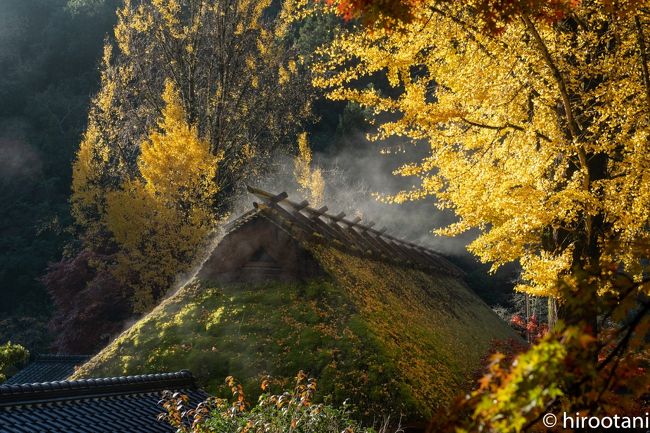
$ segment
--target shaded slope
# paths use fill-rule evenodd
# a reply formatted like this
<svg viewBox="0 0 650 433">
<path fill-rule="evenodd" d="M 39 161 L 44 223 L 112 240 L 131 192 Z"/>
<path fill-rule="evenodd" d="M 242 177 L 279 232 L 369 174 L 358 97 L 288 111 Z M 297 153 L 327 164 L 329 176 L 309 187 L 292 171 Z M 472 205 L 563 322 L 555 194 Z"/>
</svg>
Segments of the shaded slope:
<svg viewBox="0 0 650 433">
<path fill-rule="evenodd" d="M 464 386 L 493 339 L 514 337 L 512 331 L 475 295 L 459 280 L 450 276 L 434 276 L 419 270 L 350 255 L 332 248 L 311 245 L 309 249 L 327 274 L 310 281 L 237 285 L 195 281 L 187 285 L 124 333 L 78 371 L 74 377 L 106 376 L 189 369 L 209 391 L 228 395 L 221 383 L 228 374 L 241 379 L 247 390 L 255 390 L 262 374 L 269 374 L 278 379 L 279 385 L 287 385 L 298 370 L 303 369 L 320 379 L 320 395 L 332 395 L 335 403 L 350 398 L 366 415 L 398 410 L 412 418 L 429 415 L 433 409 L 449 400 Z"/>
</svg>

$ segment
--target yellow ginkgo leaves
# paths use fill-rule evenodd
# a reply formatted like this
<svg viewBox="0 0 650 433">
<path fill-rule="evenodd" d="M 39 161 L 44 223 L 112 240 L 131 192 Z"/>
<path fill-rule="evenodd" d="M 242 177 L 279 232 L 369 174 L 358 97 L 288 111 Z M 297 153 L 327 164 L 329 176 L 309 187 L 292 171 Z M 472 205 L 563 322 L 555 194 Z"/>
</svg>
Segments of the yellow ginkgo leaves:
<svg viewBox="0 0 650 433">
<path fill-rule="evenodd" d="M 152 131 L 142 145 L 138 162 L 141 178 L 127 181 L 122 185 L 122 189 L 108 193 L 106 223 L 120 247 L 114 274 L 125 284 L 133 284 L 137 310 L 147 310 L 177 274 L 187 270 L 200 247 L 204 246 L 215 221 L 211 200 L 217 190 L 215 183 L 216 172 L 220 157 L 210 154 L 210 144 L 198 137 L 196 127 L 189 124 L 177 91 L 171 83 L 167 81 L 163 95 L 164 106 L 158 128 Z"/>
<path fill-rule="evenodd" d="M 454 209 L 460 221 L 441 232 L 452 236 L 477 227 L 482 233 L 468 248 L 482 259 L 498 265 L 519 259 L 523 267 L 524 284 L 518 287 L 538 295 L 554 295 L 554 279 L 576 264 L 598 269 L 606 261 L 624 262 L 627 269 L 639 275 L 642 252 L 633 245 L 648 241 L 650 217 L 649 111 L 645 95 L 649 93 L 644 39 L 649 21 L 626 13 L 614 14 L 600 2 L 582 2 L 573 10 L 575 26 L 524 19 L 511 23 L 499 36 L 480 31 L 469 9 L 460 3 L 431 1 L 416 8 L 413 22 L 402 23 L 391 31 L 381 28 L 347 30 L 321 51 L 322 60 L 315 68 L 315 84 L 327 90 L 330 99 L 354 101 L 378 116 L 378 131 L 370 138 L 401 140 L 430 147 L 429 155 L 398 170 L 399 174 L 421 178 L 418 187 L 393 196 L 395 203 L 434 195 L 440 208 Z M 358 83 L 381 78 L 385 89 L 365 88 Z"/>
</svg>

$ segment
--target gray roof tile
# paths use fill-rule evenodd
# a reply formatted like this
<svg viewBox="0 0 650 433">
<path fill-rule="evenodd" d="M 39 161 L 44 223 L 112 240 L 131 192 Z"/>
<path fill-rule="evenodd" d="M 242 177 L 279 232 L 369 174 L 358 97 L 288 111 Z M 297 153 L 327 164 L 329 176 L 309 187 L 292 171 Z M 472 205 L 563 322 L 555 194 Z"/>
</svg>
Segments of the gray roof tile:
<svg viewBox="0 0 650 433">
<path fill-rule="evenodd" d="M 158 433 L 175 432 L 174 428 L 157 420 L 157 416 L 164 411 L 159 403 L 164 389 L 188 395 L 192 404 L 196 404 L 207 397 L 206 393 L 198 389 L 191 373 L 185 370 L 180 372 L 109 378 L 102 378 L 0 386 L 0 433 Z"/>
<path fill-rule="evenodd" d="M 35 359 L 24 368 L 4 382 L 0 386 L 28 383 L 50 382 L 52 381 L 63 380 L 70 376 L 74 371 L 75 367 L 82 364 L 88 360 L 90 356 L 52 355 L 37 355 Z"/>
</svg>

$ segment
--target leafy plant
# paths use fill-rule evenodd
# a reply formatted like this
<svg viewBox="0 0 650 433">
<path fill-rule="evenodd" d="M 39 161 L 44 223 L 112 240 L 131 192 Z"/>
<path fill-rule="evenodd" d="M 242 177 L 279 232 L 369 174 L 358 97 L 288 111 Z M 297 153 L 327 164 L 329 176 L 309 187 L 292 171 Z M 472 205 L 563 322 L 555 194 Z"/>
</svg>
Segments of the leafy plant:
<svg viewBox="0 0 650 433">
<path fill-rule="evenodd" d="M 159 415 L 159 419 L 167 422 L 176 428 L 178 433 L 282 433 L 286 432 L 303 433 L 376 433 L 375 428 L 365 428 L 351 418 L 350 406 L 345 403 L 339 408 L 326 404 L 314 404 L 313 400 L 317 387 L 317 379 L 308 377 L 302 370 L 296 376 L 293 390 L 277 394 L 270 394 L 271 379 L 267 377 L 262 380 L 261 385 L 262 392 L 256 405 L 252 407 L 247 401 L 242 385 L 230 375 L 225 381 L 232 393 L 232 401 L 213 397 L 192 408 L 189 404 L 189 397 L 178 393 L 165 393 L 161 402 L 167 413 Z M 380 432 L 387 432 L 389 423 L 387 419 L 380 428 Z M 397 426 L 397 432 L 402 430 Z"/>
<path fill-rule="evenodd" d="M 29 352 L 22 346 L 18 344 L 12 344 L 10 341 L 5 344 L 0 346 L 0 383 L 5 381 L 7 378 L 7 374 L 11 375 L 17 367 L 26 362 L 29 357 Z"/>
<path fill-rule="evenodd" d="M 565 279 L 558 287 L 566 301 L 563 307 L 566 312 L 566 318 L 528 350 L 514 357 L 497 352 L 490 357 L 487 371 L 478 382 L 477 388 L 435 418 L 429 432 L 507 432 L 540 431 L 544 415 L 579 414 L 600 417 L 644 415 L 650 408 L 650 374 L 650 347 L 648 338 L 650 326 L 650 300 L 642 291 L 649 281 L 635 281 L 621 274 L 606 273 L 600 276 L 577 271 L 573 277 Z M 585 297 L 584 293 L 606 284 L 617 289 L 598 298 Z M 598 321 L 584 320 L 585 305 L 597 313 Z"/>
</svg>

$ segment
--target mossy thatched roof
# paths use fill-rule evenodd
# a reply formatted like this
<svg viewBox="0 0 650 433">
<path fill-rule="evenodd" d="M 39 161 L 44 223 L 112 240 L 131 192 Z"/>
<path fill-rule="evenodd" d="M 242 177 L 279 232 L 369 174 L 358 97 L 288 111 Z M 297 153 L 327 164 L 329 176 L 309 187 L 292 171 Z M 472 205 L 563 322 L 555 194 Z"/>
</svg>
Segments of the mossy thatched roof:
<svg viewBox="0 0 650 433">
<path fill-rule="evenodd" d="M 237 280 L 233 268 L 248 269 L 231 258 L 240 254 L 259 255 L 260 248 L 278 258 L 278 267 L 286 266 L 268 241 L 282 239 L 287 230 L 255 237 L 259 231 L 247 232 L 245 226 L 258 230 L 250 220 L 233 231 L 221 242 L 223 251 L 207 261 L 205 266 L 228 267 L 225 273 L 200 271 L 199 275 L 126 331 L 76 372 L 74 378 L 125 375 L 188 369 L 208 391 L 227 396 L 229 392 L 222 382 L 227 375 L 236 376 L 253 395 L 257 391 L 260 379 L 267 374 L 276 379 L 278 389 L 289 385 L 300 369 L 319 379 L 319 394 L 339 403 L 348 398 L 366 416 L 398 411 L 410 418 L 426 417 L 465 388 L 494 339 L 517 338 L 512 330 L 466 286 L 458 274 L 361 254 L 312 238 L 296 240 L 296 248 L 303 252 L 301 260 L 311 260 L 321 271 L 273 281 Z M 284 243 L 282 251 L 292 257 L 299 256 Z M 253 238 L 250 245 L 236 249 L 237 245 L 247 244 L 244 238 Z"/>
</svg>

